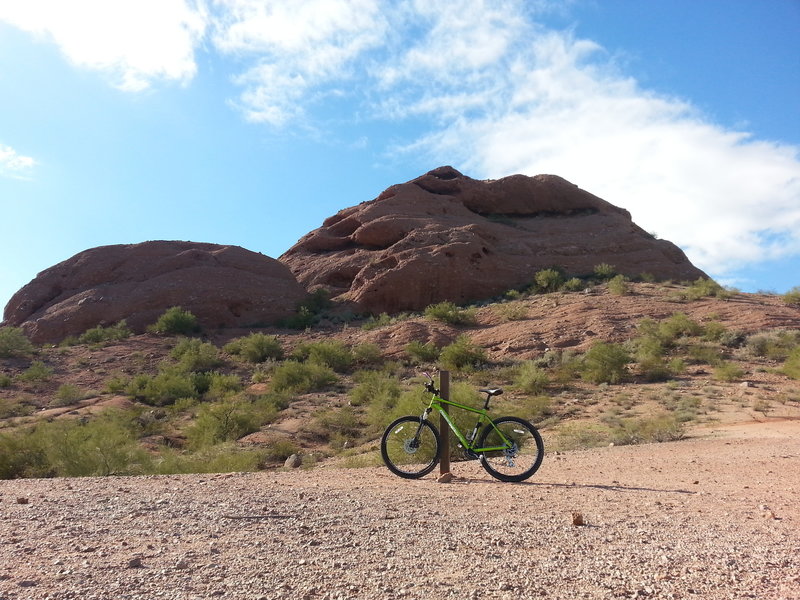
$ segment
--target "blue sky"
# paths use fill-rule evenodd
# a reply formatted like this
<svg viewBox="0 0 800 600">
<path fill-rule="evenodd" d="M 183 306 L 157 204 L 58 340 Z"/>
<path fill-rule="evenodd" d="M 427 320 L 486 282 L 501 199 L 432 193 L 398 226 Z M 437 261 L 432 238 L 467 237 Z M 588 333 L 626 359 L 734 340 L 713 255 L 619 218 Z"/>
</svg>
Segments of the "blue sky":
<svg viewBox="0 0 800 600">
<path fill-rule="evenodd" d="M 448 163 L 473 178 L 496 178 L 516 173 L 554 173 L 629 211 L 639 226 L 681 246 L 692 261 L 720 282 L 747 291 L 785 291 L 800 284 L 800 0 L 292 0 L 6 0 L 0 6 L 0 306 L 42 270 L 92 246 L 160 239 L 178 239 L 239 245 L 276 258 L 337 210 L 374 198 L 386 188 Z"/>
</svg>

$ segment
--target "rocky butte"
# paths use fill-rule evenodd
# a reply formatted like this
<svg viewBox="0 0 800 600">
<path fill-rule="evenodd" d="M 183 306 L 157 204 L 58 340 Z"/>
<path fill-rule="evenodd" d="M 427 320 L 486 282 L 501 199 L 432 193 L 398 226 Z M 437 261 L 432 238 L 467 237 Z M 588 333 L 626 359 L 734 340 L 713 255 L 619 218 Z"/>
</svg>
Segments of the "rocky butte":
<svg viewBox="0 0 800 600">
<path fill-rule="evenodd" d="M 629 213 L 555 175 L 514 175 L 496 180 L 481 181 L 465 176 L 450 166 L 442 166 L 408 182 L 390 187 L 375 199 L 341 211 L 325 220 L 322 226 L 306 235 L 279 258 L 307 289 L 327 288 L 337 300 L 352 302 L 361 309 L 375 313 L 422 309 L 431 304 L 447 300 L 460 303 L 491 298 L 513 288 L 529 285 L 537 271 L 557 266 L 571 275 L 590 275 L 597 264 L 610 263 L 618 273 L 633 277 L 646 273 L 659 280 L 694 280 L 707 275 L 693 265 L 676 245 L 656 238 L 633 223 Z"/>
<path fill-rule="evenodd" d="M 141 332 L 171 306 L 180 306 L 192 312 L 204 327 L 244 327 L 268 324 L 293 314 L 297 305 L 307 294 L 285 265 L 272 258 L 235 246 L 176 241 L 151 241 L 138 244 L 105 246 L 86 250 L 44 271 L 12 297 L 5 309 L 3 325 L 22 326 L 33 342 L 57 342 L 70 335 L 78 335 L 99 324 L 110 325 L 124 319 L 134 331 Z"/>
</svg>

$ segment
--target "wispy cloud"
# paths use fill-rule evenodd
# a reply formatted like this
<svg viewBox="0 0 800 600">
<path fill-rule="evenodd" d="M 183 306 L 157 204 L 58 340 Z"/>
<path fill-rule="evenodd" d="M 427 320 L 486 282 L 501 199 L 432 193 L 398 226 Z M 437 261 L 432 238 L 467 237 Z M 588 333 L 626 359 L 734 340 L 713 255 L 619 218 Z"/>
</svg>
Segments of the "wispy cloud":
<svg viewBox="0 0 800 600">
<path fill-rule="evenodd" d="M 207 12 L 201 1 L 195 4 L 188 0 L 139 0 L 128 2 L 101 0 L 26 0 L 0 3 L 0 19 L 21 29 L 55 42 L 66 57 L 77 66 L 107 72 L 112 78 L 115 86 L 127 91 L 140 91 L 149 87 L 154 80 L 190 81 L 196 71 L 194 52 L 207 27 Z"/>
<path fill-rule="evenodd" d="M 431 164 L 452 163 L 476 177 L 496 177 L 514 173 L 556 173 L 615 204 L 628 208 L 639 225 L 681 245 L 697 265 L 720 277 L 745 264 L 800 253 L 800 147 L 758 139 L 746 132 L 717 124 L 688 100 L 655 93 L 625 74 L 602 45 L 569 32 L 548 29 L 536 20 L 541 11 L 564 9 L 570 2 L 507 0 L 198 0 L 138 0 L 134 2 L 30 0 L 0 5 L 0 18 L 27 30 L 51 37 L 75 64 L 111 73 L 121 88 L 140 91 L 159 79 L 187 81 L 196 74 L 195 53 L 201 48 L 222 53 L 239 67 L 231 78 L 238 91 L 234 103 L 247 119 L 277 127 L 307 127 L 323 119 L 326 99 L 347 100 L 359 117 L 387 123 L 410 118 L 429 124 L 427 133 L 400 148 L 429 155 Z"/>
<path fill-rule="evenodd" d="M 31 157 L 21 155 L 12 147 L 0 144 L 0 176 L 9 178 L 26 180 L 32 177 L 34 167 L 38 164 L 36 160 Z"/>
</svg>

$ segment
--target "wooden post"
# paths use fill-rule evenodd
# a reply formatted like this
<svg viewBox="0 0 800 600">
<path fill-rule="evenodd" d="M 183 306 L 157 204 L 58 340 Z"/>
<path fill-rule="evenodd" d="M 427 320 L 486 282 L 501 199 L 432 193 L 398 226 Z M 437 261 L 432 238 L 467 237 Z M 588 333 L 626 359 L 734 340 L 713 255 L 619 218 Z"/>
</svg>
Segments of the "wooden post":
<svg viewBox="0 0 800 600">
<path fill-rule="evenodd" d="M 440 477 L 450 473 L 450 457 L 449 426 L 444 417 L 440 415 L 440 421 L 439 426 L 441 439 L 440 456 Z M 445 370 L 440 372 L 440 395 L 442 399 L 446 400 L 450 399 L 449 389 L 450 385 L 450 372 Z M 443 405 L 444 412 L 448 411 L 447 405 Z"/>
</svg>

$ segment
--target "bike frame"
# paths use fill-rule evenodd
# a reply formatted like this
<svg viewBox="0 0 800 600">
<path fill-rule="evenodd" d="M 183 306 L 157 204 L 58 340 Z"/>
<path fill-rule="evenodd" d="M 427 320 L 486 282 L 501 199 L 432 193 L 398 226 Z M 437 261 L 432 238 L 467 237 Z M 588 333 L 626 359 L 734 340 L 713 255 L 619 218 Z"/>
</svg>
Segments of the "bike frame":
<svg viewBox="0 0 800 600">
<path fill-rule="evenodd" d="M 438 394 L 433 394 L 431 402 L 422 414 L 419 428 L 421 429 L 423 421 L 427 419 L 432 410 L 436 410 L 447 423 L 450 429 L 465 449 L 474 453 L 479 453 L 493 451 L 505 451 L 513 446 L 513 442 L 508 440 L 489 417 L 487 408 L 478 409 L 439 397 Z M 451 418 L 447 411 L 445 406 L 450 406 L 480 415 L 472 433 L 472 439 L 468 440 Z M 490 423 L 503 441 L 503 446 L 475 447 L 475 443 L 481 426 L 484 422 Z"/>
</svg>

